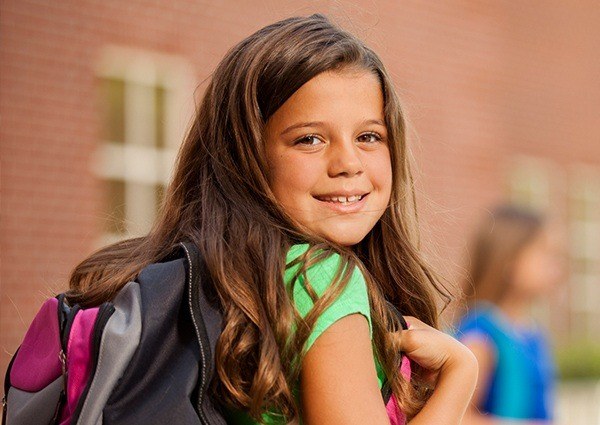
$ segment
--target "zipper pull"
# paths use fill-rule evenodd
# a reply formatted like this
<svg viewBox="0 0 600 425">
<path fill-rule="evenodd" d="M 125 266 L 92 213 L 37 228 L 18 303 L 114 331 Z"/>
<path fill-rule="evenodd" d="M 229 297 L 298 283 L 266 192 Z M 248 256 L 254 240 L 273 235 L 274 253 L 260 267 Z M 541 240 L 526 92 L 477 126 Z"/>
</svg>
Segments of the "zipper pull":
<svg viewBox="0 0 600 425">
<path fill-rule="evenodd" d="M 68 372 L 67 367 L 66 356 L 63 350 L 62 349 L 59 353 L 59 359 L 61 363 L 62 373 L 64 383 L 63 386 L 65 392 L 66 392 L 67 386 L 67 378 Z"/>
</svg>

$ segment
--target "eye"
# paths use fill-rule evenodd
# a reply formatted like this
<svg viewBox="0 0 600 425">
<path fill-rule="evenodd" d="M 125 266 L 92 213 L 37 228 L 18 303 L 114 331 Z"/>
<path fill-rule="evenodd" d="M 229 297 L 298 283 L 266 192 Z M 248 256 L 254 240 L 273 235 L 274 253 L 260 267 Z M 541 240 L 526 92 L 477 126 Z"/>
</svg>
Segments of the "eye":
<svg viewBox="0 0 600 425">
<path fill-rule="evenodd" d="M 308 134 L 310 135 L 303 136 L 302 138 L 296 140 L 294 143 L 296 145 L 311 146 L 315 146 L 323 142 L 316 135 L 312 134 Z"/>
<path fill-rule="evenodd" d="M 374 143 L 382 141 L 382 136 L 375 132 L 367 132 L 369 133 L 360 134 L 362 135 L 358 136 L 358 141 L 368 143 Z"/>
</svg>

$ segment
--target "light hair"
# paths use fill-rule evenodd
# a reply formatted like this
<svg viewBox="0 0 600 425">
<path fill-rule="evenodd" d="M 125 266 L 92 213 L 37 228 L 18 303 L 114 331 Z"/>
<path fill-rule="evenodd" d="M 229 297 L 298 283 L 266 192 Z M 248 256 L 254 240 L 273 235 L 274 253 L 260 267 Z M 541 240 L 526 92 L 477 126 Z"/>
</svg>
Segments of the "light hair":
<svg viewBox="0 0 600 425">
<path fill-rule="evenodd" d="M 511 287 L 511 274 L 513 265 L 525 247 L 531 243 L 539 234 L 544 226 L 544 219 L 542 215 L 530 209 L 514 205 L 506 204 L 495 207 L 480 224 L 473 237 L 470 250 L 468 274 L 463 286 L 467 304 L 472 304 L 479 299 L 493 303 L 499 303 Z"/>
</svg>

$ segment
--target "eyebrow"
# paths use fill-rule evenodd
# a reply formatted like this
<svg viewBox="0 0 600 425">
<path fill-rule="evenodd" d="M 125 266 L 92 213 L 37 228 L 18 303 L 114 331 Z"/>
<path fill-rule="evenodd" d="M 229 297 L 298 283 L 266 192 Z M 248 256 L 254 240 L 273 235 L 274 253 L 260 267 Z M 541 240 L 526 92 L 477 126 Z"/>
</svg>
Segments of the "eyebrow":
<svg viewBox="0 0 600 425">
<path fill-rule="evenodd" d="M 322 127 L 325 123 L 321 121 L 313 121 L 311 122 L 302 122 L 294 124 L 288 127 L 280 133 L 281 136 L 286 134 L 294 130 L 299 128 L 312 127 Z M 371 119 L 363 121 L 359 125 L 375 124 L 380 125 L 386 127 L 384 121 L 377 119 Z"/>
</svg>

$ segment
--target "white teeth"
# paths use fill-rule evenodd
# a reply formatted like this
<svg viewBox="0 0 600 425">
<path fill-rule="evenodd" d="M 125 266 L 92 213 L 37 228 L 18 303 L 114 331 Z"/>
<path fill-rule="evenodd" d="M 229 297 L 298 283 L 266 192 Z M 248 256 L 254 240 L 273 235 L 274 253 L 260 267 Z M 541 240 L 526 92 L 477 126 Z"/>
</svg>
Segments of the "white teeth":
<svg viewBox="0 0 600 425">
<path fill-rule="evenodd" d="M 355 202 L 360 201 L 363 197 L 363 195 L 353 195 L 346 197 L 347 196 L 329 197 L 324 197 L 320 198 L 321 200 L 329 202 L 338 202 L 344 204 L 352 203 Z"/>
</svg>

